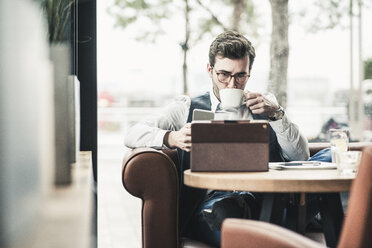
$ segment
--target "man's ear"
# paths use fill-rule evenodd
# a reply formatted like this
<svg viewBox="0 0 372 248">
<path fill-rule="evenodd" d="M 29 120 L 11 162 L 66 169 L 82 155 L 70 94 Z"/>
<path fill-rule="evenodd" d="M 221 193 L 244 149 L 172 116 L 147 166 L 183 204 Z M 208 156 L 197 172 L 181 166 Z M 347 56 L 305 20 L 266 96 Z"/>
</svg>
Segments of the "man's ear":
<svg viewBox="0 0 372 248">
<path fill-rule="evenodd" d="M 209 76 L 212 77 L 212 68 L 208 62 L 207 67 L 207 71 Z"/>
</svg>

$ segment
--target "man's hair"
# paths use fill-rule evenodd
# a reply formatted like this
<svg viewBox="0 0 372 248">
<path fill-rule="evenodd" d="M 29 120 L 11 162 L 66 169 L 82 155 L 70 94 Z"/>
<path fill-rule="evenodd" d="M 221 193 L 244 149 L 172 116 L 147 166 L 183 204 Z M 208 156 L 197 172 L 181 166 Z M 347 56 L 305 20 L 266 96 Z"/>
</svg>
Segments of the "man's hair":
<svg viewBox="0 0 372 248">
<path fill-rule="evenodd" d="M 225 57 L 231 59 L 241 59 L 247 56 L 249 57 L 249 70 L 251 70 L 254 61 L 255 55 L 255 50 L 250 41 L 243 36 L 239 33 L 235 31 L 226 31 L 217 36 L 210 46 L 209 55 L 209 62 L 212 67 L 214 66 L 216 56 Z"/>
</svg>

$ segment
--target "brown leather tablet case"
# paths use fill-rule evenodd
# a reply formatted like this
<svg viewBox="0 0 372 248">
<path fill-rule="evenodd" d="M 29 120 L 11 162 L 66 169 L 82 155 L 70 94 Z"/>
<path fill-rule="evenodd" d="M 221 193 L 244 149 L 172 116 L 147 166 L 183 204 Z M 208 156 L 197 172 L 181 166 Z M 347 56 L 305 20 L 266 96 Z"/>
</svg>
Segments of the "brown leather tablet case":
<svg viewBox="0 0 372 248">
<path fill-rule="evenodd" d="M 191 128 L 192 141 L 191 156 L 191 171 L 198 172 L 220 172 L 224 171 L 237 172 L 268 171 L 269 153 L 269 125 L 267 121 L 213 121 L 209 123 L 192 123 Z"/>
</svg>

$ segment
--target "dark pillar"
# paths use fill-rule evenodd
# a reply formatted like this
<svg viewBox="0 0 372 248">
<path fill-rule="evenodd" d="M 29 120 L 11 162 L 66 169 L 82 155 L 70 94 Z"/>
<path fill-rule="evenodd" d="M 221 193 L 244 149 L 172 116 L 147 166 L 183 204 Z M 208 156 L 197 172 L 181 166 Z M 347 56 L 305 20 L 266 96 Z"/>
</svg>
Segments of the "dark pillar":
<svg viewBox="0 0 372 248">
<path fill-rule="evenodd" d="M 96 46 L 97 42 L 96 35 L 96 0 L 78 0 L 77 13 L 78 20 L 77 41 L 77 64 L 76 70 L 78 78 L 80 82 L 81 120 L 80 150 L 87 150 L 92 151 L 92 155 L 94 178 L 95 182 L 97 182 L 97 59 Z"/>
</svg>

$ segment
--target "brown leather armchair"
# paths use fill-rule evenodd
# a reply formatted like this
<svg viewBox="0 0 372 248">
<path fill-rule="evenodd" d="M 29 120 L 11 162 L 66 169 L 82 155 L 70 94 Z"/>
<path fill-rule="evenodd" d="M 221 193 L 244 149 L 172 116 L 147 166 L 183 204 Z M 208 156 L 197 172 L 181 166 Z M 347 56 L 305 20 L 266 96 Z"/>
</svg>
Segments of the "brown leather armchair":
<svg viewBox="0 0 372 248">
<path fill-rule="evenodd" d="M 372 227 L 372 147 L 364 148 L 358 174 L 352 185 L 350 195 L 349 204 L 338 245 L 337 247 L 344 248 L 352 247 L 357 248 L 368 247 L 372 247 L 372 237 L 371 233 Z M 309 248 L 322 247 L 319 243 L 312 241 L 307 238 L 289 230 L 273 224 L 251 220 L 235 219 L 227 219 L 223 222 L 222 231 L 222 248 L 228 248 L 255 247 L 259 248 L 270 247 L 292 248 L 297 247 L 305 247 Z"/>
<path fill-rule="evenodd" d="M 135 197 L 141 198 L 143 202 L 142 209 L 142 243 L 144 248 L 165 248 L 186 247 L 190 248 L 194 247 L 205 248 L 211 247 L 199 242 L 179 237 L 178 226 L 178 188 L 179 186 L 176 165 L 178 161 L 176 150 L 157 150 L 150 148 L 138 148 L 131 151 L 126 157 L 123 162 L 122 177 L 123 184 L 126 190 Z M 311 155 L 324 148 L 329 147 L 329 143 L 311 143 L 309 146 Z M 350 150 L 358 150 L 371 143 L 365 143 L 359 142 L 350 144 Z"/>
</svg>

